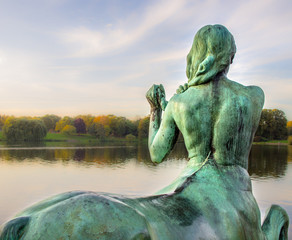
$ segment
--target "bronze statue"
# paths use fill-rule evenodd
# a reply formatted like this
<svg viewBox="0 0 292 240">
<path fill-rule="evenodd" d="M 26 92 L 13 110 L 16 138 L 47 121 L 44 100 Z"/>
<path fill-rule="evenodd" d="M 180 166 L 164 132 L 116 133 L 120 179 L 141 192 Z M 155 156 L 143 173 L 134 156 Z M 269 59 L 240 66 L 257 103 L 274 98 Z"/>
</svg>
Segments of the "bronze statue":
<svg viewBox="0 0 292 240">
<path fill-rule="evenodd" d="M 254 135 L 259 121 L 264 99 L 264 95 L 261 89 L 253 86 L 247 87 L 230 80 L 226 76 L 236 51 L 233 37 L 225 27 L 220 25 L 208 25 L 199 30 L 195 37 L 193 45 L 187 59 L 187 71 L 188 83 L 179 87 L 178 92 L 167 103 L 163 85 L 152 85 L 146 96 L 151 106 L 151 114 L 149 132 L 149 148 L 152 160 L 157 163 L 161 162 L 174 146 L 179 130 L 183 135 L 190 159 L 186 168 L 172 184 L 161 190 L 159 194 L 147 197 L 133 198 L 103 193 L 85 192 L 72 192 L 61 194 L 30 207 L 2 226 L 0 239 L 20 239 L 24 240 L 43 239 L 137 239 L 181 240 L 186 239 L 269 239 L 287 239 L 288 219 L 286 211 L 277 205 L 272 206 L 262 226 L 261 226 L 259 209 L 252 192 L 250 179 L 246 170 L 248 157 Z M 165 110 L 162 120 L 160 114 Z"/>
</svg>

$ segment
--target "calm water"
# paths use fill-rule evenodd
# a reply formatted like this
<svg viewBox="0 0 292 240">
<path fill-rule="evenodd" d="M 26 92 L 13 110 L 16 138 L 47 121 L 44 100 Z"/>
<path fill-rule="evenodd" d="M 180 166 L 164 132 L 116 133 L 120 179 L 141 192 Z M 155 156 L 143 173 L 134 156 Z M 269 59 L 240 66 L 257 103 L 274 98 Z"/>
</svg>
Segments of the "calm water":
<svg viewBox="0 0 292 240">
<path fill-rule="evenodd" d="M 150 161 L 147 145 L 101 146 L 77 147 L 63 143 L 57 147 L 45 145 L 23 146 L 0 146 L 0 187 L 1 191 L 0 204 L 0 224 L 21 210 L 35 202 L 62 192 L 74 190 L 85 190 L 117 193 L 131 195 L 145 195 L 152 194 L 171 182 L 187 164 L 186 153 L 183 144 L 178 144 L 167 160 L 157 166 Z M 292 146 L 258 146 L 253 146 L 249 161 L 249 173 L 252 179 L 254 194 L 258 202 L 263 217 L 269 206 L 275 203 L 280 205 L 286 209 L 292 223 Z M 292 236 L 292 227 L 290 223 L 289 236 Z"/>
</svg>

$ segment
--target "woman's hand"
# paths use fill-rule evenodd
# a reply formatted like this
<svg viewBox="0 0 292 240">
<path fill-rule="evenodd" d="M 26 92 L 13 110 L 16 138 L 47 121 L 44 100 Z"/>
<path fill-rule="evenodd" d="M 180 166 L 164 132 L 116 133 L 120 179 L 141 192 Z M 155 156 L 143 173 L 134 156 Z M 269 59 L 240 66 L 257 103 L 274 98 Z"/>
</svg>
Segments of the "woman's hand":
<svg viewBox="0 0 292 240">
<path fill-rule="evenodd" d="M 183 85 L 180 85 L 176 91 L 177 95 L 178 94 L 185 92 L 188 88 L 188 83 L 187 83 Z"/>
<path fill-rule="evenodd" d="M 164 88 L 162 84 L 158 85 L 155 85 L 155 84 L 147 91 L 146 96 L 146 97 L 152 109 L 160 109 L 165 110 L 167 103 L 166 99 L 165 98 L 165 92 Z"/>
</svg>

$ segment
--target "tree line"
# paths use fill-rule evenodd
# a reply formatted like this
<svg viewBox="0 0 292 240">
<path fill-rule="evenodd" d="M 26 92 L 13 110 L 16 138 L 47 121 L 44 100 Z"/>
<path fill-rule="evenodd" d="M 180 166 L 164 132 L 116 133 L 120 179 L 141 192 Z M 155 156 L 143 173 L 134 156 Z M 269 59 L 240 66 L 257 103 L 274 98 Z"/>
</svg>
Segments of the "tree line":
<svg viewBox="0 0 292 240">
<path fill-rule="evenodd" d="M 262 111 L 260 120 L 258 128 L 255 135 L 255 141 L 260 141 L 279 140 L 286 140 L 288 135 L 288 132 L 287 119 L 284 112 L 282 110 L 276 109 L 263 109 Z"/>
<path fill-rule="evenodd" d="M 50 114 L 40 117 L 18 117 L 18 118 L 11 116 L 0 115 L 0 128 L 2 131 L 5 138 L 9 141 L 38 141 L 44 138 L 48 132 L 62 133 L 67 135 L 84 134 L 89 134 L 97 138 L 102 140 L 107 137 L 127 138 L 129 140 L 134 140 L 137 138 L 147 138 L 148 136 L 149 116 L 136 120 L 130 120 L 124 117 L 120 117 L 113 115 L 102 115 L 98 116 L 86 115 L 80 115 L 73 117 L 66 116 L 62 118 L 56 115 Z"/>
<path fill-rule="evenodd" d="M 68 135 L 85 134 L 89 134 L 97 138 L 102 140 L 109 137 L 125 138 L 129 140 L 148 138 L 149 116 L 135 120 L 130 120 L 126 118 L 113 115 L 101 115 L 97 116 L 89 115 L 79 115 L 75 117 L 71 117 L 67 116 L 63 117 L 51 114 L 46 115 L 41 117 L 21 117 L 17 118 L 12 116 L 0 115 L 0 128 L 5 138 L 9 141 L 38 141 L 44 138 L 48 132 L 62 133 Z M 283 140 L 287 140 L 288 134 L 292 145 L 292 121 L 288 122 L 284 112 L 278 109 L 263 109 L 258 128 L 256 132 L 254 141 Z"/>
</svg>

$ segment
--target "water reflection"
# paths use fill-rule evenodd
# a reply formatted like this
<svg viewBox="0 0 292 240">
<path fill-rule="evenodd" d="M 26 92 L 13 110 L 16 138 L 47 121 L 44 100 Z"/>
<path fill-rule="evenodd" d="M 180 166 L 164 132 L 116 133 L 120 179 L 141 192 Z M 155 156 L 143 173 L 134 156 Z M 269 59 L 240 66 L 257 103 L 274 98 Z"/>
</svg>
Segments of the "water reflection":
<svg viewBox="0 0 292 240">
<path fill-rule="evenodd" d="M 292 162 L 292 145 L 290 145 L 286 148 L 288 148 L 288 156 L 287 160 L 288 162 Z"/>
<path fill-rule="evenodd" d="M 268 146 L 254 145 L 252 148 L 249 158 L 249 166 L 248 171 L 252 179 L 253 178 L 279 178 L 284 176 L 286 172 L 287 168 L 287 160 L 292 158 L 291 154 L 292 154 L 291 148 L 286 146 L 280 145 L 272 145 Z"/>
<path fill-rule="evenodd" d="M 68 148 L 64 147 L 52 148 L 35 148 L 31 149 L 27 148 L 0 148 L 0 159 L 7 161 L 43 161 L 49 163 L 49 162 L 62 161 L 64 162 L 69 161 L 74 161 L 80 164 L 91 164 L 95 163 L 98 164 L 107 165 L 120 164 L 129 159 L 136 157 L 137 148 L 132 146 L 128 147 L 99 147 L 83 148 L 85 147 L 77 148 Z M 141 151 L 139 154 L 141 155 Z M 143 158 L 143 156 L 140 157 Z"/>
<path fill-rule="evenodd" d="M 150 159 L 147 143 L 133 144 L 124 144 L 97 146 L 75 146 L 69 143 L 60 143 L 57 147 L 51 143 L 43 144 L 36 145 L 0 146 L 0 186 L 2 197 L 0 201 L 0 224 L 19 211 L 31 204 L 58 193 L 80 189 L 85 190 L 110 192 L 134 195 L 152 194 L 173 181 L 185 166 L 187 162 L 187 152 L 183 143 L 177 144 L 166 161 L 160 164 L 153 164 Z M 292 146 L 267 146 L 255 145 L 252 149 L 249 160 L 249 167 L 248 171 L 253 181 L 253 191 L 261 208 L 262 216 L 264 212 L 271 204 L 279 204 L 287 210 L 291 219 L 292 194 L 291 190 L 292 168 Z"/>
<path fill-rule="evenodd" d="M 48 146 L 41 142 L 39 145 L 29 146 L 30 145 L 14 146 L 2 146 L 0 149 L 0 160 L 9 161 L 41 161 L 47 163 L 59 161 L 65 162 L 72 161 L 78 164 L 91 166 L 95 165 L 99 167 L 119 165 L 123 164 L 132 159 L 133 159 L 148 166 L 156 166 L 151 162 L 147 144 L 145 143 L 133 144 L 121 146 L 72 146 L 64 146 L 52 147 Z M 254 145 L 252 148 L 249 159 L 249 166 L 248 171 L 252 178 L 279 178 L 285 175 L 287 168 L 287 162 L 292 162 L 292 146 L 288 146 L 274 145 L 270 146 Z M 177 160 L 187 160 L 187 152 L 183 142 L 175 145 L 174 149 L 168 157 L 168 159 Z"/>
</svg>

